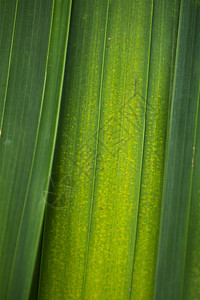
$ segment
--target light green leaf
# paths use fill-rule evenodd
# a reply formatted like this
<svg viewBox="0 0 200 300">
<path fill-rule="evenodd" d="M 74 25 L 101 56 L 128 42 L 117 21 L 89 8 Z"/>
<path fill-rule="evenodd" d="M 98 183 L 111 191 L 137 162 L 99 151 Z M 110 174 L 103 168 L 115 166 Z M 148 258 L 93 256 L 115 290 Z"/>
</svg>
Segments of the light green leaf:
<svg viewBox="0 0 200 300">
<path fill-rule="evenodd" d="M 150 43 L 152 19 L 152 2 L 130 1 L 123 2 L 119 1 L 78 1 L 73 5 L 63 98 L 57 147 L 56 150 L 44 236 L 44 243 L 41 278 L 40 283 L 40 299 L 65 299 L 69 298 L 102 299 L 124 299 L 129 297 L 132 274 L 132 266 L 134 254 L 140 186 L 145 123 L 145 107 L 148 79 L 150 52 Z"/>
<path fill-rule="evenodd" d="M 133 268 L 132 288 L 131 299 L 153 299 L 157 256 L 158 237 L 160 222 L 160 216 L 163 180 L 163 173 L 168 113 L 171 97 L 171 93 L 176 49 L 179 9 L 180 1 L 154 1 L 153 22 L 151 44 L 151 52 L 147 106 L 145 136 L 143 159 L 142 179 L 140 190 L 140 197 L 136 246 Z"/>
<path fill-rule="evenodd" d="M 135 299 L 136 295 L 142 299 L 150 299 L 153 294 L 157 242 L 158 238 L 159 218 L 166 131 L 170 93 L 170 84 L 173 74 L 179 6 L 179 1 L 162 2 L 158 1 L 85 1 L 81 0 L 73 5 L 69 44 L 59 129 L 45 224 L 43 252 L 40 283 L 39 299 Z M 149 225 L 153 232 L 153 239 L 149 241 Z M 154 205 L 150 215 L 147 209 Z M 141 238 L 146 248 L 141 248 Z M 145 230 L 144 237 L 140 237 L 143 229 Z M 144 255 L 148 263 L 142 261 Z M 140 206 L 138 223 L 138 210 Z M 142 268 L 137 267 L 142 263 Z M 156 217 L 155 223 L 151 225 Z"/>
</svg>

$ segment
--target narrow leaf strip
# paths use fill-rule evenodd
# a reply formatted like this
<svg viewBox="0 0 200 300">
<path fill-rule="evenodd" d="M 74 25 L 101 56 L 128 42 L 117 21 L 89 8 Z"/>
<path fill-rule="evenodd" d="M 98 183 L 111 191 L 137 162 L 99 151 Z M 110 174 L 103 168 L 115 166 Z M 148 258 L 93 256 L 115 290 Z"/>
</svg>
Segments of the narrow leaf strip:
<svg viewBox="0 0 200 300">
<path fill-rule="evenodd" d="M 200 134 L 200 107 L 198 110 L 198 116 L 197 131 L 196 140 L 193 147 L 193 155 L 192 159 L 193 175 L 191 187 L 192 188 L 191 195 L 191 205 L 189 227 L 188 237 L 187 244 L 187 250 L 185 270 L 184 286 L 183 297 L 184 300 L 191 299 L 197 300 L 200 299 L 200 237 L 200 196 Z M 198 101 L 200 101 L 200 57 L 199 53 L 200 45 L 200 4 L 199 2 L 196 8 L 197 12 L 195 34 L 196 37 L 195 42 L 195 47 L 193 56 L 194 58 L 192 70 L 192 75 L 191 73 L 193 84 L 193 95 L 198 98 Z"/>
<path fill-rule="evenodd" d="M 191 195 L 192 185 L 193 163 L 193 149 L 196 138 L 196 122 L 198 114 L 199 90 L 199 76 L 200 69 L 196 70 L 195 64 L 199 63 L 200 53 L 198 48 L 200 35 L 198 18 L 200 17 L 197 1 L 191 1 L 183 0 L 181 6 L 178 40 L 172 103 L 166 164 L 161 226 L 158 257 L 157 273 L 155 298 L 160 300 L 169 299 L 175 300 L 182 299 L 183 295 L 185 260 L 187 248 L 187 242 Z"/>
<path fill-rule="evenodd" d="M 65 5 L 59 2 L 55 7 L 53 1 L 44 2 L 40 1 L 19 1 L 12 55 L 4 120 L 4 135 L 1 141 L 0 149 L 1 165 L 0 173 L 1 177 L 0 186 L 1 207 L 0 211 L 1 229 L 4 233 L 1 245 L 1 263 L 0 294 L 2 299 L 28 299 L 33 273 L 44 212 L 46 195 L 54 148 L 64 71 L 70 14 L 71 1 L 65 1 Z"/>
<path fill-rule="evenodd" d="M 0 44 L 5 46 L 0 48 L 0 61 L 1 69 L 0 80 L 1 84 L 0 93 L 0 129 L 2 133 L 2 130 L 4 117 L 7 94 L 8 85 L 10 69 L 11 65 L 13 45 L 15 30 L 16 19 L 18 7 L 18 0 L 14 1 L 11 2 L 13 3 L 9 3 L 9 6 L 7 1 L 2 1 L 0 5 L 0 11 L 2 23 L 1 22 L 1 27 Z"/>
<path fill-rule="evenodd" d="M 162 1 L 158 0 L 154 1 L 151 52 L 148 93 L 147 103 L 146 122 L 142 176 L 140 196 L 139 213 L 137 231 L 137 240 L 133 268 L 133 280 L 131 293 L 130 295 L 131 299 L 153 299 L 156 265 L 159 227 L 160 223 L 160 217 L 163 177 L 163 173 L 167 125 L 169 105 L 171 96 L 171 84 L 173 77 L 177 36 L 179 9 L 179 1 L 169 0 L 171 1 Z"/>
</svg>

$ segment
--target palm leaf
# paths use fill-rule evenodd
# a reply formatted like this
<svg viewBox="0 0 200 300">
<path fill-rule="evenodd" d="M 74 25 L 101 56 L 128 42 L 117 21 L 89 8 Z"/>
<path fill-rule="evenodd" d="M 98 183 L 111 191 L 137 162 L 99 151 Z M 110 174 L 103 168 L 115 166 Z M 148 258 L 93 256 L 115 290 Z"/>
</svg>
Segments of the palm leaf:
<svg viewBox="0 0 200 300">
<path fill-rule="evenodd" d="M 199 280 L 200 276 L 199 253 L 199 154 L 200 133 L 199 126 L 200 62 L 199 0 L 143 0 L 105 0 L 85 0 L 73 1 L 68 50 L 68 33 L 72 1 L 7 1 L 3 0 L 0 4 L 1 33 L 0 62 L 1 66 L 0 109 L 0 221 L 1 228 L 0 247 L 0 299 L 9 299 L 79 299 L 200 299 Z M 39 245 L 46 203 L 47 204 L 41 254 Z M 61 111 L 59 116 L 61 93 L 62 97 Z M 56 137 L 57 141 L 55 155 L 54 150 Z M 57 135 L 58 117 L 60 121 Z"/>
</svg>

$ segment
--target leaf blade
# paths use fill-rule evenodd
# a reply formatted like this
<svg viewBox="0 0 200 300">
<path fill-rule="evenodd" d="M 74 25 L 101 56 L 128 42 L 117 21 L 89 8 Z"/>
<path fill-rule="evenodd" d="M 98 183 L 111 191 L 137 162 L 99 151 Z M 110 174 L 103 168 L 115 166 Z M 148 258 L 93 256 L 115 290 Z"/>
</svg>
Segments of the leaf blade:
<svg viewBox="0 0 200 300">
<path fill-rule="evenodd" d="M 199 61 L 199 54 L 196 49 L 196 41 L 199 41 L 199 32 L 195 28 L 199 13 L 196 9 L 197 5 L 196 1 L 187 2 L 183 0 L 181 8 L 181 14 L 179 30 L 179 34 L 178 49 L 176 61 L 176 73 L 174 81 L 173 99 L 170 126 L 165 181 L 161 233 L 160 238 L 155 299 L 166 299 L 167 296 L 173 299 L 180 299 L 183 295 L 183 288 L 186 248 L 190 206 L 193 146 L 195 139 L 195 130 L 198 107 L 198 98 L 196 95 L 198 89 L 193 76 L 199 80 L 199 73 L 193 74 L 194 63 L 195 59 Z M 191 47 L 187 47 L 189 43 Z"/>
<path fill-rule="evenodd" d="M 135 174 L 130 183 L 122 178 L 132 174 L 132 165 L 141 174 L 141 158 L 130 160 L 134 153 L 141 154 L 143 145 L 145 99 L 147 87 L 149 56 L 149 38 L 144 40 L 151 27 L 152 2 L 146 1 L 146 7 L 138 2 L 128 1 L 125 6 L 123 1 L 110 2 L 106 48 L 103 90 L 103 104 L 101 114 L 101 121 L 98 145 L 97 165 L 96 172 L 94 166 L 94 152 L 96 140 L 99 97 L 99 90 L 104 40 L 106 13 L 106 3 L 87 1 L 82 1 L 80 6 L 73 5 L 72 22 L 70 36 L 68 59 L 68 69 L 63 101 L 67 98 L 68 102 L 63 102 L 61 121 L 59 132 L 64 135 L 58 138 L 58 143 L 54 171 L 46 223 L 44 246 L 45 257 L 43 258 L 40 291 L 40 299 L 59 297 L 91 297 L 106 297 L 111 298 L 129 296 L 132 271 L 132 263 L 135 238 L 140 176 Z M 87 273 L 84 274 L 85 256 L 89 234 L 90 238 Z M 88 217 L 92 201 L 93 209 L 91 230 L 88 230 Z M 94 179 L 96 175 L 95 200 L 92 199 L 91 184 Z M 127 35 L 122 24 L 131 24 Z M 117 186 L 116 181 L 124 182 L 125 186 Z M 124 232 L 124 245 L 119 239 Z M 114 187 L 109 200 L 108 191 Z M 129 143 L 132 137 L 134 141 L 134 147 Z M 113 243 L 110 245 L 110 238 L 113 233 Z M 138 95 L 134 97 L 136 84 Z M 118 166 L 118 154 L 122 158 Z M 114 267 L 118 271 L 114 273 L 110 272 Z M 58 264 L 58 256 L 63 263 Z M 86 274 L 85 284 L 82 275 Z M 120 255 L 124 252 L 128 253 L 127 256 Z M 141 26 L 141 19 L 146 21 Z M 125 154 L 127 150 L 128 156 L 127 160 Z M 128 142 L 124 147 L 123 141 Z M 129 119 L 132 114 L 132 118 L 129 124 Z M 134 126 L 135 137 L 132 131 Z M 142 13 L 143 18 L 137 12 Z M 129 228 L 127 235 L 126 227 Z M 81 33 L 80 28 L 84 28 Z"/>
<path fill-rule="evenodd" d="M 154 1 L 153 20 L 152 32 L 151 53 L 149 76 L 147 106 L 144 147 L 143 160 L 142 177 L 141 181 L 137 231 L 136 247 L 134 259 L 133 269 L 132 288 L 131 299 L 153 299 L 154 291 L 154 285 L 156 273 L 156 266 L 159 228 L 162 193 L 163 175 L 168 117 L 168 113 L 170 106 L 171 95 L 177 36 L 179 9 L 179 1 Z"/>
<path fill-rule="evenodd" d="M 1 296 L 7 299 L 20 298 L 26 299 L 29 293 L 40 235 L 45 205 L 46 194 L 42 191 L 47 189 L 51 167 L 57 127 L 66 52 L 71 5 L 71 1 L 65 1 L 64 19 L 54 11 L 54 26 L 51 32 L 54 5 L 53 1 L 46 3 L 38 1 L 26 1 L 26 3 L 20 1 L 16 25 L 17 31 L 15 35 L 14 47 L 15 55 L 12 60 L 10 76 L 13 84 L 20 87 L 21 93 L 12 86 L 8 86 L 8 100 L 6 106 L 3 131 L 0 150 L 3 156 L 1 163 L 1 180 L 6 170 L 9 176 L 9 182 L 6 176 L 0 183 L 1 193 L 1 223 L 8 231 L 1 241 Z M 55 65 L 51 74 L 47 62 L 48 58 L 54 61 Z M 8 132 L 13 136 L 12 144 L 4 143 L 9 139 L 5 139 Z M 13 168 L 6 168 L 6 163 L 11 161 L 11 156 L 15 171 L 12 175 Z M 55 35 L 55 31 L 61 27 L 63 36 Z M 6 193 L 10 185 L 11 194 Z M 23 34 L 24 40 L 19 39 Z M 14 98 L 13 90 L 17 93 Z M 67 26 L 62 28 L 63 22 Z M 20 63 L 20 57 L 22 61 L 22 67 Z M 3 215 L 6 209 L 7 214 Z M 51 46 L 49 42 L 51 36 Z M 8 198 L 8 203 L 4 200 Z"/>
</svg>

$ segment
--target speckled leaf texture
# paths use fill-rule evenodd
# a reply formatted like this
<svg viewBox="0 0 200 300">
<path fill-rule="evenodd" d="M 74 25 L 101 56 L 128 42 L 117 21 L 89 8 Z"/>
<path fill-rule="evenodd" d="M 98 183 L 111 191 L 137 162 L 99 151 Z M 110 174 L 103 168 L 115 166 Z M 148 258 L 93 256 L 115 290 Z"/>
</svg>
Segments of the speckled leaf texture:
<svg viewBox="0 0 200 300">
<path fill-rule="evenodd" d="M 51 180 L 45 222 L 39 294 L 40 299 L 153 299 L 156 272 L 158 237 L 159 230 L 167 130 L 171 101 L 176 52 L 180 5 L 180 1 L 83 1 L 73 1 L 69 41 L 61 111 L 54 164 Z"/>
</svg>

